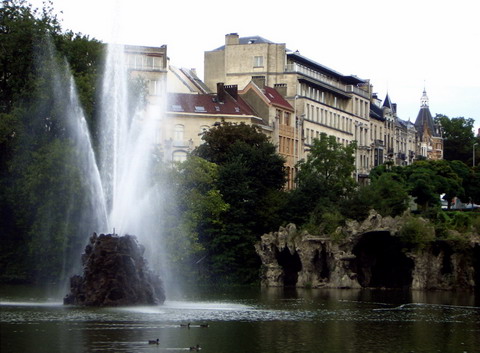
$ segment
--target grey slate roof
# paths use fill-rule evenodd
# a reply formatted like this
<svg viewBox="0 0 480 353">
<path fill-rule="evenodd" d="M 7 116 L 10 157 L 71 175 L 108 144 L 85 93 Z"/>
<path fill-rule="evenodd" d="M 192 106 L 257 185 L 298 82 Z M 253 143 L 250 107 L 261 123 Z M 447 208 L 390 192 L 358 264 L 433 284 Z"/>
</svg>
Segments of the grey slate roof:
<svg viewBox="0 0 480 353">
<path fill-rule="evenodd" d="M 383 116 L 383 109 L 374 104 L 370 104 L 370 117 L 376 119 L 376 120 L 385 121 L 385 119 Z"/>
<path fill-rule="evenodd" d="M 418 114 L 415 122 L 415 126 L 420 135 L 423 135 L 426 129 L 430 130 L 430 133 L 434 136 L 439 136 L 435 127 L 434 121 L 429 109 L 428 106 L 422 106 Z"/>
<path fill-rule="evenodd" d="M 264 43 L 273 44 L 275 43 L 271 41 L 260 36 L 249 36 L 245 37 L 240 37 L 239 40 L 239 44 L 257 44 Z M 221 50 L 225 49 L 225 45 L 222 46 L 215 49 L 214 50 L 214 51 Z"/>
<path fill-rule="evenodd" d="M 383 103 L 383 107 L 386 107 L 391 109 L 392 110 L 393 110 L 393 106 L 389 96 L 388 93 L 387 94 Z"/>
</svg>

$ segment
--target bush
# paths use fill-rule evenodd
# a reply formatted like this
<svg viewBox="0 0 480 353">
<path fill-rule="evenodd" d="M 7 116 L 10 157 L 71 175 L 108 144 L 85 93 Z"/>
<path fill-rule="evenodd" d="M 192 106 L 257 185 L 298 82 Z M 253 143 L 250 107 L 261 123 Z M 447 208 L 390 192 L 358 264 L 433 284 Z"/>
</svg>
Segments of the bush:
<svg viewBox="0 0 480 353">
<path fill-rule="evenodd" d="M 409 217 L 405 222 L 399 232 L 399 236 L 402 242 L 409 248 L 423 249 L 424 248 L 435 239 L 435 232 L 434 227 L 425 220 L 421 218 L 413 217 Z"/>
</svg>

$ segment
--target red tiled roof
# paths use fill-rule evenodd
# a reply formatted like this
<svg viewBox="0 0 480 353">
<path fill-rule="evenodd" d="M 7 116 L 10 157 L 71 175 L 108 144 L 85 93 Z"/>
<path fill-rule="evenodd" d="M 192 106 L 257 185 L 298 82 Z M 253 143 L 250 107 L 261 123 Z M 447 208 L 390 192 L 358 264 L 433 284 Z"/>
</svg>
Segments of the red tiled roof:
<svg viewBox="0 0 480 353">
<path fill-rule="evenodd" d="M 285 108 L 293 110 L 294 109 L 283 97 L 278 91 L 273 88 L 266 86 L 264 88 L 264 92 L 263 92 L 266 98 L 273 104 L 281 106 Z"/>
<path fill-rule="evenodd" d="M 216 94 L 198 94 L 176 93 L 170 93 L 168 95 L 167 112 L 210 114 L 213 115 L 254 115 L 254 113 L 245 101 L 240 97 L 236 100 L 226 93 L 224 102 L 219 102 Z"/>
</svg>

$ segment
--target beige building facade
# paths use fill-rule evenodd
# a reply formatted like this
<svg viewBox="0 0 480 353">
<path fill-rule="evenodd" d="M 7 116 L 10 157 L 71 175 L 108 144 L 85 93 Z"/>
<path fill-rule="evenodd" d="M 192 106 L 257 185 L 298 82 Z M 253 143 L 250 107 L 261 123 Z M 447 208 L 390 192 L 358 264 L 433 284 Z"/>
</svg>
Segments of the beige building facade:
<svg viewBox="0 0 480 353">
<path fill-rule="evenodd" d="M 355 76 L 346 76 L 305 57 L 298 52 L 287 51 L 285 43 L 274 43 L 258 36 L 240 38 L 236 33 L 226 35 L 224 45 L 214 50 L 205 52 L 205 82 L 209 87 L 221 81 L 230 84 L 238 84 L 241 89 L 252 80 L 263 80 L 268 87 L 282 86 L 286 99 L 294 109 L 294 127 L 299 133 L 298 159 L 305 157 L 313 140 L 323 133 L 335 137 L 339 143 L 346 145 L 357 141 L 358 149 L 356 155 L 357 176 L 366 176 L 372 164 L 372 160 L 369 117 L 371 89 L 370 83 Z"/>
<path fill-rule="evenodd" d="M 443 141 L 440 127 L 435 124 L 428 108 L 428 99 L 425 92 L 422 98 L 421 108 L 415 124 L 397 117 L 397 105 L 391 102 L 388 93 L 383 103 L 372 91 L 372 86 L 368 80 L 352 75 L 345 75 L 303 56 L 298 52 L 288 51 L 284 43 L 274 43 L 259 36 L 241 37 L 236 33 L 226 34 L 224 46 L 205 52 L 204 81 L 200 80 L 195 70 L 172 67 L 168 59 L 166 46 L 158 47 L 125 46 L 127 61 L 132 77 L 142 77 L 148 88 L 148 101 L 150 105 L 163 105 L 163 112 L 159 122 L 158 144 L 162 146 L 166 160 L 184 160 L 189 153 L 202 142 L 202 133 L 223 120 L 256 125 L 270 138 L 286 161 L 285 165 L 288 175 L 287 189 L 294 187 L 295 166 L 298 161 L 305 158 L 314 139 L 325 133 L 336 138 L 337 142 L 347 145 L 355 141 L 357 145 L 355 157 L 355 177 L 360 182 L 366 182 L 371 169 L 386 162 L 396 165 L 408 165 L 421 156 L 431 159 L 443 158 Z"/>
</svg>

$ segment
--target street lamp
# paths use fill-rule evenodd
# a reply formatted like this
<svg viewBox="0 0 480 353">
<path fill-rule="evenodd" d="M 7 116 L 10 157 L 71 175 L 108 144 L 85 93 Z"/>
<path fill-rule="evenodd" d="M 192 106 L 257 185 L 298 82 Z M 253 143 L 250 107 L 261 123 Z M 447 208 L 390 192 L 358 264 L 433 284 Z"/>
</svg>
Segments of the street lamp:
<svg viewBox="0 0 480 353">
<path fill-rule="evenodd" d="M 473 163 L 472 161 L 473 167 L 475 167 L 475 146 L 479 144 L 478 143 L 474 143 L 473 146 Z"/>
</svg>

